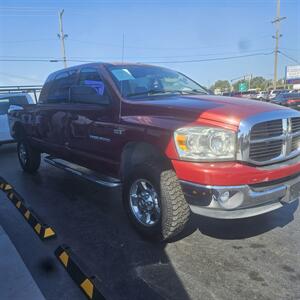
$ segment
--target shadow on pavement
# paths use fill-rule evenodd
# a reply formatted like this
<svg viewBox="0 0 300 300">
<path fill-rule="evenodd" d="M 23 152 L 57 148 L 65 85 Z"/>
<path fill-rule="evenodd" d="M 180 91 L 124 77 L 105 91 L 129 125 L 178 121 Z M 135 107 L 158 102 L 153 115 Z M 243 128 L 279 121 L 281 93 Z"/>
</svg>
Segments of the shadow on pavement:
<svg viewBox="0 0 300 300">
<path fill-rule="evenodd" d="M 229 240 L 249 238 L 250 237 L 256 236 L 269 231 L 277 227 L 283 227 L 285 226 L 294 220 L 294 213 L 299 205 L 299 200 L 294 202 L 279 209 L 259 216 L 242 219 L 228 220 L 215 219 L 206 217 L 199 216 L 194 214 L 185 231 L 176 240 L 181 239 L 189 235 L 198 230 L 203 234 L 215 238 Z"/>
<path fill-rule="evenodd" d="M 54 228 L 58 236 L 57 244 L 63 243 L 71 247 L 73 251 L 82 261 L 87 268 L 88 274 L 97 276 L 103 286 L 103 290 L 109 293 L 109 299 L 190 299 L 175 271 L 165 251 L 166 243 L 153 243 L 143 239 L 131 227 L 123 210 L 120 190 L 112 190 L 95 186 L 80 179 L 51 167 L 43 168 L 34 176 L 19 172 L 15 178 L 7 178 L 36 212 Z M 44 269 L 49 267 L 47 262 L 40 262 L 40 267 Z M 5 173 L 1 171 L 1 175 L 5 177 Z"/>
</svg>

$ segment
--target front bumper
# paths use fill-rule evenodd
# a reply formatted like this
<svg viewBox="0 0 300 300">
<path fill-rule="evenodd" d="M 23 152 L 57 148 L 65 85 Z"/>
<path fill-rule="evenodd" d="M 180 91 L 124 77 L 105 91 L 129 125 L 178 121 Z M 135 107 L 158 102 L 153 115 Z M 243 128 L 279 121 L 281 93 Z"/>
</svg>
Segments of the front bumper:
<svg viewBox="0 0 300 300">
<path fill-rule="evenodd" d="M 258 215 L 272 211 L 296 200 L 300 197 L 300 174 L 282 179 L 276 181 L 250 185 L 226 186 L 206 186 L 182 180 L 180 181 L 183 191 L 192 211 L 197 214 L 220 219 L 233 219 L 244 218 Z"/>
</svg>

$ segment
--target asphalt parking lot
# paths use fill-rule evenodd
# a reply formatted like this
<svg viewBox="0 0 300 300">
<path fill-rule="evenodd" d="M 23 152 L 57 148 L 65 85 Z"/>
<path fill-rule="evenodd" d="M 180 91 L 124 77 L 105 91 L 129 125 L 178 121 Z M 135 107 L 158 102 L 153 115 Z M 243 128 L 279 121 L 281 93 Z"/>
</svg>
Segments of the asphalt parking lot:
<svg viewBox="0 0 300 300">
<path fill-rule="evenodd" d="M 224 221 L 194 216 L 181 239 L 169 244 L 151 243 L 141 238 L 130 226 L 121 204 L 121 191 L 98 187 L 43 163 L 38 173 L 33 176 L 23 173 L 18 163 L 14 145 L 0 146 L 0 175 L 10 182 L 40 217 L 55 229 L 58 238 L 47 241 L 41 241 L 1 191 L 0 194 L 0 224 L 7 233 L 20 254 L 46 299 L 85 299 L 84 295 L 73 282 L 54 256 L 54 251 L 58 245 L 64 243 L 71 247 L 89 271 L 97 276 L 108 299 L 300 299 L 300 211 L 296 202 L 277 211 L 253 218 L 241 220 Z"/>
</svg>

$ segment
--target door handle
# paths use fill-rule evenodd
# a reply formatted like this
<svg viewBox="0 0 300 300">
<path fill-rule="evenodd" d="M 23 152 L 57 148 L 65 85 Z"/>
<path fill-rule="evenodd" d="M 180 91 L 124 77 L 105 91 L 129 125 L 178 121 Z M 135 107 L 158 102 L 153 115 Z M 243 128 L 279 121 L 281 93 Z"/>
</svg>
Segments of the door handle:
<svg viewBox="0 0 300 300">
<path fill-rule="evenodd" d="M 121 128 L 117 128 L 113 130 L 114 134 L 122 135 L 125 130 L 126 129 Z"/>
</svg>

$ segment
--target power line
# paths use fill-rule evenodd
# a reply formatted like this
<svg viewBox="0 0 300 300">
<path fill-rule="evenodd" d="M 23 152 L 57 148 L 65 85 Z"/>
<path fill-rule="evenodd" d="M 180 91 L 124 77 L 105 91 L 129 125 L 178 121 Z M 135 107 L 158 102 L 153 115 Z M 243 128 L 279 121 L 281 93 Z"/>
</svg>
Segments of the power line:
<svg viewBox="0 0 300 300">
<path fill-rule="evenodd" d="M 202 59 L 194 60 L 168 61 L 159 61 L 143 62 L 146 63 L 158 63 L 156 64 L 165 63 L 163 64 L 172 63 L 195 63 L 199 62 L 218 61 L 235 59 L 250 57 L 261 56 L 266 55 L 270 55 L 274 53 L 274 51 L 270 52 L 264 53 L 259 53 L 243 55 L 234 56 L 222 57 L 214 58 Z"/>
<path fill-rule="evenodd" d="M 52 41 L 57 40 L 55 39 L 33 39 L 29 40 L 23 40 L 7 41 L 1 41 L 1 45 L 3 43 L 9 43 L 7 44 L 14 43 L 28 43 L 37 42 Z"/>
<path fill-rule="evenodd" d="M 226 46 L 232 46 L 232 43 L 221 44 L 212 46 L 205 46 L 197 47 L 199 46 L 189 47 L 152 47 L 136 45 L 128 45 L 126 42 L 126 48 L 129 49 L 133 49 L 154 50 L 167 50 L 165 51 L 174 50 L 190 50 L 203 49 L 207 49 L 218 48 Z M 105 43 L 94 41 L 85 40 L 81 40 L 70 38 L 69 41 L 72 42 L 86 44 L 92 44 L 109 47 L 122 48 L 122 43 L 118 44 Z M 251 41 L 255 41 L 263 39 L 267 37 L 269 37 L 269 35 L 265 35 L 251 39 Z"/>
<path fill-rule="evenodd" d="M 54 14 L 14 14 L 16 15 L 10 14 L 3 14 L 1 15 L 0 13 L 0 17 L 3 17 L 1 18 L 6 17 L 52 17 L 56 15 Z"/>
<path fill-rule="evenodd" d="M 44 7 L 46 8 L 40 7 L 41 8 L 33 7 L 0 7 L 0 12 L 1 10 L 10 11 L 24 11 L 22 12 L 29 11 L 35 11 L 33 12 L 37 11 L 39 12 L 41 11 L 45 11 L 50 12 L 48 11 L 55 12 L 55 9 L 53 8 L 48 8 Z"/>
<path fill-rule="evenodd" d="M 165 60 L 172 58 L 192 58 L 207 57 L 219 55 L 232 55 L 236 54 L 237 55 L 242 53 L 238 52 L 219 52 L 217 53 L 213 53 L 186 55 L 178 55 L 172 56 L 168 55 L 162 56 L 132 56 L 130 57 L 126 56 L 127 60 L 128 59 L 134 60 L 138 58 L 139 60 L 144 59 L 167 59 Z M 5 56 L 0 54 L 0 58 L 5 58 L 26 59 L 48 59 L 46 60 L 61 59 L 54 56 L 25 56 L 9 55 Z M 94 60 L 101 60 L 105 59 L 108 60 L 112 60 L 119 59 L 119 56 L 114 56 L 116 57 L 111 56 L 107 57 L 99 56 L 95 57 L 81 56 L 69 56 L 69 59 L 73 59 Z M 264 48 L 266 49 L 256 49 L 252 51 L 246 52 L 244 54 L 255 54 L 258 52 L 265 51 L 269 51 L 272 49 L 268 48 Z"/>
<path fill-rule="evenodd" d="M 54 60 L 59 59 L 61 58 L 46 56 L 25 56 L 9 55 L 0 55 L 0 58 L 6 58 L 23 59 L 39 59 Z M 74 59 L 79 58 L 84 58 L 82 57 L 73 57 Z"/>
<path fill-rule="evenodd" d="M 173 60 L 165 61 L 140 61 L 140 63 L 158 63 L 156 64 L 165 63 L 194 63 L 201 62 L 218 61 L 236 59 L 249 57 L 264 56 L 270 55 L 274 53 L 273 51 L 271 52 L 265 52 L 242 55 L 232 56 L 223 57 L 211 58 L 204 59 L 190 60 L 177 60 L 171 61 Z M 0 59 L 1 62 L 60 62 L 65 61 L 62 59 Z M 97 62 L 94 60 L 86 60 L 70 59 L 65 60 L 69 62 L 75 62 L 90 63 Z"/>
<path fill-rule="evenodd" d="M 300 64 L 300 62 L 296 59 L 286 54 L 281 51 L 278 50 L 278 54 L 279 53 L 289 59 L 299 64 Z"/>
<path fill-rule="evenodd" d="M 0 59 L 0 62 L 49 62 L 53 63 L 60 62 L 64 62 L 64 60 L 62 59 Z M 72 62 L 76 62 L 89 63 L 94 62 L 96 61 L 79 60 L 69 59 L 65 61 Z"/>
<path fill-rule="evenodd" d="M 167 50 L 165 51 L 174 50 L 189 50 L 210 49 L 219 48 L 221 47 L 232 46 L 232 43 L 207 46 L 196 47 L 198 46 L 190 47 L 149 47 L 140 45 L 127 45 L 127 42 L 126 44 L 126 48 L 129 49 L 133 49 L 154 50 Z M 69 42 L 73 42 L 85 44 L 92 44 L 99 45 L 103 47 L 113 47 L 121 49 L 120 48 L 122 47 L 122 43 L 118 44 L 105 43 L 92 41 L 80 40 L 69 38 L 68 40 Z M 37 39 L 21 40 L 1 41 L 1 45 L 3 43 L 25 43 L 38 42 L 49 41 L 53 41 L 56 39 L 46 38 L 44 39 Z M 250 40 L 253 41 L 260 40 L 265 38 L 269 36 L 270 35 L 264 35 Z M 265 50 L 267 49 L 258 49 L 254 51 L 258 51 Z"/>
<path fill-rule="evenodd" d="M 84 3 L 92 3 L 109 4 L 114 3 L 119 4 L 124 2 L 123 0 L 101 0 L 103 1 L 95 0 L 86 0 Z M 129 0 L 125 3 L 137 3 L 144 4 L 148 3 L 152 4 L 159 4 L 163 1 L 159 0 Z M 190 3 L 194 3 L 198 4 L 200 0 L 165 0 L 164 2 L 169 3 L 167 4 L 174 3 L 185 3 L 183 4 Z M 251 4 L 255 3 L 256 4 L 260 3 L 262 4 L 266 4 L 269 2 L 265 0 L 243 0 L 243 3 Z M 203 0 L 200 2 L 213 3 L 224 3 L 224 0 Z M 83 3 L 83 2 L 84 1 L 76 0 L 65 0 L 64 2 L 71 4 L 78 3 Z M 43 3 L 59 3 L 62 1 L 56 0 L 43 0 Z M 298 1 L 296 0 L 286 0 L 287 3 L 295 3 Z M 31 0 L 31 3 L 36 3 L 36 2 L 40 3 L 40 0 Z M 232 0 L 232 2 L 236 2 L 236 3 L 240 4 L 241 0 Z M 270 0 L 269 3 L 271 2 Z"/>
<path fill-rule="evenodd" d="M 300 49 L 293 48 L 295 49 L 291 48 L 280 47 L 280 49 L 284 49 L 284 50 L 296 52 L 300 53 Z"/>
</svg>

